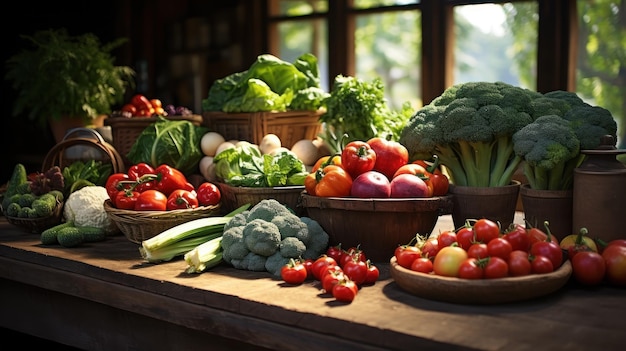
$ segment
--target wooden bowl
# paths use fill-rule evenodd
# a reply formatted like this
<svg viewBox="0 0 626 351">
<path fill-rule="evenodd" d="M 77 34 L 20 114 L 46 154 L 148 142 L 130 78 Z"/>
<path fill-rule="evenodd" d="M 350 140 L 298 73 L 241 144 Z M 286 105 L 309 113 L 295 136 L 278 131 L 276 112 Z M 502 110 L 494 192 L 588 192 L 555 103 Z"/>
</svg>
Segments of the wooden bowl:
<svg viewBox="0 0 626 351">
<path fill-rule="evenodd" d="M 397 264 L 396 258 L 392 257 L 390 261 L 390 272 L 397 285 L 404 290 L 414 295 L 425 298 L 435 300 L 460 304 L 478 304 L 482 305 L 506 303 L 531 299 L 552 293 L 563 287 L 569 279 L 572 273 L 571 261 L 566 260 L 559 269 L 551 273 L 543 274 L 532 274 L 527 276 L 492 279 L 486 279 L 472 280 L 421 273 L 409 270 Z"/>
<path fill-rule="evenodd" d="M 250 208 L 257 204 L 262 200 L 267 199 L 274 199 L 291 209 L 299 215 L 304 215 L 299 212 L 298 202 L 301 194 L 304 190 L 304 186 L 263 187 L 256 188 L 254 187 L 239 187 L 233 186 L 220 182 L 215 182 L 220 190 L 222 207 L 223 212 L 228 213 L 246 204 L 250 204 Z"/>
<path fill-rule="evenodd" d="M 367 199 L 359 198 L 321 197 L 308 195 L 305 191 L 301 197 L 301 204 L 306 210 L 309 217 L 317 221 L 329 235 L 331 245 L 340 245 L 345 248 L 359 245 L 372 261 L 386 262 L 393 256 L 395 248 L 400 245 L 409 243 L 417 234 L 428 236 L 435 226 L 440 215 L 449 213 L 452 205 L 451 196 L 447 196 L 427 198 L 373 198 Z"/>
</svg>

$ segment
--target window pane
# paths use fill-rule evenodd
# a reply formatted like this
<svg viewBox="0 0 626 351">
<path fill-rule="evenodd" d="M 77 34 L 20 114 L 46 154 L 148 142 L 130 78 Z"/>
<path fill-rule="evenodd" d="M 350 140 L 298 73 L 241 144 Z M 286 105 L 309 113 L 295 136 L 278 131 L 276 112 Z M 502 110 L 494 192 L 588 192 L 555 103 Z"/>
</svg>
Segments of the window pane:
<svg viewBox="0 0 626 351">
<path fill-rule="evenodd" d="M 589 103 L 608 109 L 616 119 L 618 126 L 618 148 L 626 150 L 626 17 L 626 13 L 619 13 L 626 10 L 625 0 L 597 0 L 592 2 L 584 0 L 578 0 L 577 4 L 579 16 L 579 35 L 576 78 L 576 92 Z"/>
<path fill-rule="evenodd" d="M 536 86 L 536 67 L 538 11 L 536 2 L 516 2 L 515 4 L 507 3 L 499 5 L 489 4 L 458 6 L 454 8 L 456 46 L 455 51 L 455 59 L 454 82 L 459 83 L 473 81 L 500 81 L 534 90 Z"/>
<path fill-rule="evenodd" d="M 325 20 L 303 20 L 301 21 L 287 21 L 281 22 L 278 26 L 279 35 L 280 51 L 277 56 L 281 59 L 288 62 L 293 62 L 300 56 L 306 53 L 312 53 L 318 58 L 318 62 L 321 86 L 324 90 L 329 91 L 328 76 L 327 26 Z"/>
<path fill-rule="evenodd" d="M 271 15 L 284 16 L 299 16 L 308 15 L 317 12 L 327 12 L 328 8 L 328 0 L 278 0 L 278 7 L 277 9 L 278 13 L 274 13 Z"/>
<path fill-rule="evenodd" d="M 357 28 L 355 33 L 356 69 L 356 77 L 368 82 L 378 77 L 382 80 L 389 106 L 394 109 L 400 109 L 403 103 L 408 101 L 416 108 L 421 106 L 420 76 L 421 54 L 421 21 L 419 11 L 401 11 L 357 16 Z"/>
<path fill-rule="evenodd" d="M 420 0 L 354 0 L 353 8 L 369 8 L 383 6 L 403 5 L 412 4 L 418 4 Z"/>
</svg>

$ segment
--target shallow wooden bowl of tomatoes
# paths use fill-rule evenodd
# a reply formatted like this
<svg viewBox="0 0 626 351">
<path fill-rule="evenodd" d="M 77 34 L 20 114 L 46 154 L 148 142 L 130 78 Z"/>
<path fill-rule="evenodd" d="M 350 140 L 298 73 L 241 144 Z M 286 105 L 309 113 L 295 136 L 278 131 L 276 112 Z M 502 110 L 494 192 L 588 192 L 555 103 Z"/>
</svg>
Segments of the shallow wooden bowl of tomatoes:
<svg viewBox="0 0 626 351">
<path fill-rule="evenodd" d="M 532 274 L 524 276 L 489 279 L 464 279 L 417 272 L 403 267 L 398 264 L 395 256 L 390 259 L 390 273 L 396 284 L 404 290 L 414 295 L 428 299 L 461 304 L 475 304 L 480 305 L 499 304 L 532 299 L 553 293 L 562 288 L 568 281 L 572 273 L 571 263 L 568 259 L 556 270 L 550 273 L 542 274 Z"/>
<path fill-rule="evenodd" d="M 428 236 L 434 228 L 440 215 L 449 213 L 452 205 L 452 200 L 450 195 L 438 197 L 422 198 L 372 198 L 328 197 L 311 196 L 304 192 L 301 199 L 301 206 L 306 209 L 308 216 L 318 222 L 328 234 L 330 239 L 330 245 L 334 246 L 340 244 L 344 247 L 358 246 L 368 253 L 368 258 L 375 262 L 387 262 L 399 245 L 408 244 L 417 234 Z"/>
</svg>

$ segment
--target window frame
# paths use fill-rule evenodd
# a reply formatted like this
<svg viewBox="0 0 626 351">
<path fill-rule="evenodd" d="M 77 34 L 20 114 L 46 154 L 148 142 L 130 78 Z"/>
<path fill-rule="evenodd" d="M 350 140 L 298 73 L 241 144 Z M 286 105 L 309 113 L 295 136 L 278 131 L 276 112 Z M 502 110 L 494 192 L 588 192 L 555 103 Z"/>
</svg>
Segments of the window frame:
<svg viewBox="0 0 626 351">
<path fill-rule="evenodd" d="M 452 85 L 454 69 L 454 23 L 453 10 L 454 6 L 492 3 L 497 4 L 529 0 L 485 1 L 459 0 L 421 0 L 416 4 L 383 6 L 370 9 L 356 9 L 352 8 L 353 0 L 328 0 L 328 13 L 318 13 L 296 17 L 276 16 L 278 0 L 267 0 L 265 16 L 268 53 L 278 54 L 278 25 L 281 21 L 320 18 L 328 20 L 328 81 L 332 82 L 337 75 L 355 75 L 354 39 L 356 15 L 361 14 L 403 10 L 417 10 L 422 12 L 422 48 L 421 87 L 423 104 L 427 104 L 440 95 L 448 87 Z M 576 55 L 578 37 L 576 0 L 535 0 L 538 5 L 539 18 L 537 52 L 537 75 L 536 90 L 543 93 L 556 90 L 575 91 Z"/>
</svg>

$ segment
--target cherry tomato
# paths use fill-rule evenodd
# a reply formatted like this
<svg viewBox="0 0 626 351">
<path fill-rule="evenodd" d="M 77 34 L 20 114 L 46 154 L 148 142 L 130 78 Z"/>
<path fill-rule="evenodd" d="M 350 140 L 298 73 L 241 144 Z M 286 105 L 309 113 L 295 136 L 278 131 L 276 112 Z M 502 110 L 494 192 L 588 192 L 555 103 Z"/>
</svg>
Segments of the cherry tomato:
<svg viewBox="0 0 626 351">
<path fill-rule="evenodd" d="M 484 268 L 484 278 L 489 279 L 502 278 L 508 276 L 508 266 L 507 261 L 500 257 L 494 256 L 490 256 Z"/>
<path fill-rule="evenodd" d="M 467 249 L 468 257 L 474 258 L 478 258 L 479 259 L 488 257 L 488 248 L 487 244 L 479 242 L 473 244 Z"/>
<path fill-rule="evenodd" d="M 608 245 L 603 251 L 602 254 L 606 264 L 606 278 L 609 283 L 618 286 L 626 286 L 626 246 L 621 246 L 620 244 Z"/>
<path fill-rule="evenodd" d="M 213 206 L 219 204 L 221 200 L 221 193 L 218 187 L 214 184 L 210 182 L 204 182 L 198 186 L 197 191 L 198 202 L 200 206 Z"/>
<path fill-rule="evenodd" d="M 500 236 L 500 229 L 497 223 L 491 220 L 484 218 L 477 220 L 473 225 L 473 229 L 475 233 L 476 240 L 484 243 L 488 243 L 492 240 Z"/>
<path fill-rule="evenodd" d="M 156 109 L 157 108 L 162 107 L 162 101 L 160 99 L 154 98 L 149 100 L 151 104 L 152 107 Z"/>
<path fill-rule="evenodd" d="M 333 287 L 337 284 L 342 280 L 346 279 L 346 278 L 343 272 L 330 269 L 329 269 L 327 273 L 323 276 L 321 281 L 323 290 L 328 294 L 332 294 Z"/>
<path fill-rule="evenodd" d="M 340 273 L 344 273 L 342 268 L 338 265 L 329 265 L 321 267 L 320 272 L 320 281 L 323 281 L 324 277 L 329 274 L 334 273 L 332 274 Z"/>
<path fill-rule="evenodd" d="M 457 243 L 457 233 L 453 231 L 442 231 L 437 237 L 438 243 L 440 248 L 448 246 L 450 246 L 455 243 Z"/>
<path fill-rule="evenodd" d="M 551 241 L 541 241 L 539 242 L 535 242 L 531 247 L 529 251 L 532 255 L 539 255 L 544 256 L 551 260 L 553 265 L 553 269 L 558 269 L 561 265 L 563 261 L 563 253 L 561 248 L 558 243 Z"/>
<path fill-rule="evenodd" d="M 366 278 L 364 283 L 367 284 L 373 284 L 379 279 L 380 273 L 378 267 L 373 264 L 369 259 L 366 263 L 367 263 L 367 273 Z"/>
<path fill-rule="evenodd" d="M 281 277 L 287 284 L 296 285 L 300 285 L 306 280 L 307 276 L 307 270 L 305 266 L 299 261 L 293 260 L 295 259 L 291 259 L 288 263 L 281 268 Z"/>
<path fill-rule="evenodd" d="M 305 267 L 307 271 L 307 279 L 314 279 L 314 277 L 312 271 L 312 267 L 314 260 L 312 259 L 305 259 L 302 263 Z"/>
<path fill-rule="evenodd" d="M 466 250 L 476 241 L 474 231 L 469 227 L 461 227 L 457 232 L 457 242 L 459 246 Z"/>
<path fill-rule="evenodd" d="M 605 279 L 606 264 L 604 258 L 598 253 L 594 251 L 582 251 L 576 253 L 571 259 L 573 277 L 581 284 L 591 286 L 598 285 Z"/>
<path fill-rule="evenodd" d="M 511 244 L 513 250 L 521 250 L 528 251 L 530 247 L 530 239 L 526 229 L 523 225 L 513 223 L 505 232 L 503 237 Z"/>
<path fill-rule="evenodd" d="M 433 259 L 438 253 L 440 251 L 439 246 L 438 239 L 433 237 L 431 237 L 425 241 L 421 246 L 420 249 L 422 253 L 422 256 L 427 257 Z"/>
<path fill-rule="evenodd" d="M 507 261 L 509 268 L 509 276 L 522 276 L 526 275 L 531 274 L 532 270 L 531 262 L 530 262 L 527 251 L 521 250 L 515 250 L 511 252 Z"/>
<path fill-rule="evenodd" d="M 119 209 L 134 210 L 138 197 L 140 193 L 136 191 L 124 190 L 120 190 L 117 194 L 114 199 L 114 203 L 115 207 Z"/>
<path fill-rule="evenodd" d="M 480 260 L 476 258 L 469 257 L 463 261 L 459 267 L 458 277 L 464 279 L 482 279 L 484 275 L 483 269 L 481 266 Z"/>
<path fill-rule="evenodd" d="M 527 230 L 530 242 L 530 246 L 536 242 L 541 241 L 545 241 L 549 238 L 546 232 L 536 227 L 532 227 Z M 555 242 L 559 245 L 559 242 L 557 238 L 553 236 L 551 236 L 550 235 L 551 241 Z"/>
<path fill-rule="evenodd" d="M 358 292 L 358 288 L 357 284 L 349 279 L 343 279 L 333 286 L 332 290 L 332 294 L 335 299 L 342 302 L 346 302 L 350 303 L 354 300 Z"/>
<path fill-rule="evenodd" d="M 351 247 L 343 253 L 342 258 L 341 256 L 341 261 L 338 261 L 339 265 L 343 267 L 345 263 L 355 258 L 361 261 L 366 262 L 367 258 L 363 250 L 362 250 L 358 247 Z"/>
<path fill-rule="evenodd" d="M 326 252 L 326 255 L 331 257 L 332 258 L 337 262 L 341 262 L 345 251 L 342 249 L 341 244 L 337 244 L 339 245 L 329 247 Z"/>
<path fill-rule="evenodd" d="M 165 211 L 167 207 L 167 196 L 161 192 L 153 189 L 142 192 L 138 197 L 134 210 L 139 211 Z"/>
<path fill-rule="evenodd" d="M 407 246 L 400 250 L 396 257 L 397 263 L 401 266 L 405 268 L 410 269 L 411 265 L 412 265 L 413 261 L 421 257 L 422 257 L 422 252 L 418 247 L 414 246 Z"/>
<path fill-rule="evenodd" d="M 322 255 L 314 261 L 311 268 L 313 275 L 315 279 L 320 280 L 321 276 L 320 274 L 323 267 L 330 265 L 337 265 L 337 262 L 332 258 L 326 255 Z"/>
<path fill-rule="evenodd" d="M 189 209 L 198 208 L 199 204 L 196 192 L 182 189 L 177 189 L 172 192 L 168 197 L 166 207 L 167 210 L 185 209 Z"/>
<path fill-rule="evenodd" d="M 433 272 L 433 262 L 431 259 L 424 257 L 420 257 L 416 259 L 415 259 L 411 265 L 410 269 L 413 271 L 423 273 L 429 274 L 429 273 Z"/>
<path fill-rule="evenodd" d="M 491 240 L 487 245 L 488 252 L 489 256 L 496 256 L 501 258 L 508 261 L 509 254 L 513 251 L 512 246 L 509 241 L 502 237 L 498 237 Z"/>
<path fill-rule="evenodd" d="M 533 274 L 541 274 L 550 273 L 554 271 L 554 266 L 551 260 L 545 256 L 539 255 L 531 255 L 531 266 Z"/>
<path fill-rule="evenodd" d="M 357 257 L 352 256 L 352 259 L 345 262 L 343 268 L 344 274 L 358 285 L 362 285 L 366 279 L 368 270 L 368 266 L 366 262 L 362 261 Z"/>
<path fill-rule="evenodd" d="M 460 265 L 464 260 L 468 258 L 467 252 L 461 248 L 457 246 L 449 246 L 441 249 L 437 254 L 434 259 L 433 264 L 433 271 L 439 275 L 453 277 L 457 277 Z"/>
</svg>

